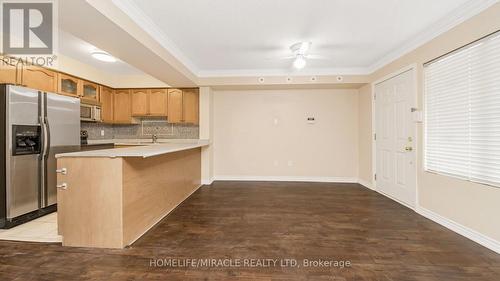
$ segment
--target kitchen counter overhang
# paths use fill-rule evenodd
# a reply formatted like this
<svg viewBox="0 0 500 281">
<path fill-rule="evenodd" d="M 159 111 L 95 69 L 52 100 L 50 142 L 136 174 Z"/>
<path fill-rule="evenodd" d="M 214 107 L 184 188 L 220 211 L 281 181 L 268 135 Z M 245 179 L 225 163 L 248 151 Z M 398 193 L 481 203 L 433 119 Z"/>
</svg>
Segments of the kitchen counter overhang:
<svg viewBox="0 0 500 281">
<path fill-rule="evenodd" d="M 133 243 L 180 204 L 201 186 L 201 147 L 208 145 L 208 141 L 198 141 L 194 143 L 173 143 L 102 150 L 58 154 L 58 183 L 60 187 L 57 192 L 58 208 L 58 227 L 64 246 L 111 248 L 123 248 Z"/>
<path fill-rule="evenodd" d="M 207 146 L 209 145 L 209 140 L 196 140 L 189 143 L 141 143 L 133 144 L 135 143 L 118 144 L 122 146 L 132 146 L 130 147 L 124 147 L 118 148 L 97 150 L 83 151 L 59 154 L 55 156 L 56 158 L 79 157 L 106 157 L 110 158 L 123 157 L 139 157 L 146 158 L 174 152 Z"/>
</svg>

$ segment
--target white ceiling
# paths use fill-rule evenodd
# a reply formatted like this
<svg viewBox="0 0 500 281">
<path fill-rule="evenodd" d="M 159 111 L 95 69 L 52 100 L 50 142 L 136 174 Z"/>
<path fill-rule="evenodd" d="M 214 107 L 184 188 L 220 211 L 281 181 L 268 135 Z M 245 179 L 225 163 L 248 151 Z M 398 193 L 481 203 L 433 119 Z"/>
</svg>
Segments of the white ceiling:
<svg viewBox="0 0 500 281">
<path fill-rule="evenodd" d="M 289 46 L 298 41 L 312 41 L 311 53 L 329 58 L 322 60 L 311 60 L 301 73 L 332 74 L 359 74 L 368 73 L 385 58 L 402 51 L 418 38 L 431 37 L 433 29 L 455 26 L 466 13 L 492 2 L 488 0 L 375 0 L 213 0 L 209 1 L 189 0 L 180 1 L 176 0 L 113 0 L 113 2 L 125 12 L 146 31 L 152 35 L 198 76 L 284 74 L 293 73 L 291 66 L 292 61 L 280 58 L 290 55 Z"/>
<path fill-rule="evenodd" d="M 58 45 L 59 53 L 63 55 L 74 59 L 108 73 L 120 75 L 136 75 L 145 74 L 142 71 L 118 59 L 115 63 L 104 62 L 94 59 L 91 55 L 92 51 L 98 50 L 96 47 L 85 41 L 63 30 L 59 29 L 58 36 L 59 43 Z"/>
</svg>

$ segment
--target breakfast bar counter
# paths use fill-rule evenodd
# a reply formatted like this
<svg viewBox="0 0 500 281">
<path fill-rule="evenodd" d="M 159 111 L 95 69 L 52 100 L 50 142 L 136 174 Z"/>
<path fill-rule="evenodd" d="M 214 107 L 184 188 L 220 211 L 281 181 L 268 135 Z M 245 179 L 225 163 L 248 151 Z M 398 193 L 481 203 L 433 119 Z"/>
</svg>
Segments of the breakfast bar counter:
<svg viewBox="0 0 500 281">
<path fill-rule="evenodd" d="M 146 158 L 174 152 L 206 146 L 209 144 L 209 140 L 194 140 L 190 142 L 173 142 L 151 143 L 142 142 L 132 143 L 128 142 L 124 143 L 115 143 L 121 148 L 106 149 L 85 151 L 66 153 L 56 155 L 56 158 L 79 157 L 108 157 L 112 158 L 119 157 L 141 157 Z"/>
<path fill-rule="evenodd" d="M 83 151 L 56 155 L 58 171 L 58 189 L 57 193 L 58 207 L 58 228 L 64 246 L 110 248 L 124 248 L 134 242 L 187 198 L 201 186 L 201 149 L 210 143 L 205 140 L 196 140 L 188 143 L 163 143 L 93 151 Z"/>
</svg>

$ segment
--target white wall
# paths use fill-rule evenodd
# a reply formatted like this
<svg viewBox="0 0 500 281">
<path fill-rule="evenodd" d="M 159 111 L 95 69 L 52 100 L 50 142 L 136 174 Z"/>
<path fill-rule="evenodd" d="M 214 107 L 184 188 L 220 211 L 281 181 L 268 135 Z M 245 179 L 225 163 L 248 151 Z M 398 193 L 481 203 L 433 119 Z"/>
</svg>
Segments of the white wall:
<svg viewBox="0 0 500 281">
<path fill-rule="evenodd" d="M 247 91 L 214 91 L 214 139 L 214 175 L 216 179 L 261 179 L 345 181 L 357 181 L 358 173 L 358 90 L 251 90 Z M 307 123 L 307 117 L 314 117 L 317 121 L 312 125 Z"/>
</svg>

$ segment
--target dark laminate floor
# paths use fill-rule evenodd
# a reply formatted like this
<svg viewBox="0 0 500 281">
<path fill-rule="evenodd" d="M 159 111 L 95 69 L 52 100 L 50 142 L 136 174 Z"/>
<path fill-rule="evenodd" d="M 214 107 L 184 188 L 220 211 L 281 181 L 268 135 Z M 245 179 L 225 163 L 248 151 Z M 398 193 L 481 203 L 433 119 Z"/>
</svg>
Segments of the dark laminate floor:
<svg viewBox="0 0 500 281">
<path fill-rule="evenodd" d="M 0 280 L 358 280 L 431 280 L 446 281 L 500 280 L 500 256 L 495 253 L 420 216 L 408 209 L 380 195 L 355 184 L 297 183 L 218 182 L 211 187 L 203 187 L 187 200 L 177 209 L 131 247 L 123 250 L 64 248 L 57 244 L 42 244 L 0 241 Z M 298 267 L 238 268 L 196 268 L 150 267 L 150 260 L 156 258 L 164 259 L 203 258 L 224 259 L 266 258 L 277 259 L 294 258 L 302 265 L 302 259 L 325 259 L 350 260 L 352 267 L 341 269 L 333 267 L 313 268 Z"/>
</svg>

